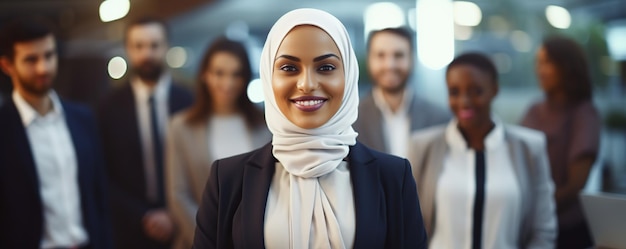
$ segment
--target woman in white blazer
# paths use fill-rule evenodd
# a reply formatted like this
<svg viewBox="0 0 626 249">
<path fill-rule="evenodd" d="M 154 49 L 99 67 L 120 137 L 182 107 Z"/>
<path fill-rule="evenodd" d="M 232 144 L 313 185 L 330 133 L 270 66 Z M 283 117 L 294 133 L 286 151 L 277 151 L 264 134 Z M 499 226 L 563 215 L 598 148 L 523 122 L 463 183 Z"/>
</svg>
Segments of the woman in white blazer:
<svg viewBox="0 0 626 249">
<path fill-rule="evenodd" d="M 446 76 L 450 107 L 455 116 L 448 124 L 434 127 L 412 134 L 409 156 L 417 186 L 430 248 L 553 248 L 556 236 L 556 220 L 553 196 L 554 187 L 550 175 L 545 138 L 543 133 L 513 125 L 506 125 L 491 115 L 491 104 L 498 91 L 497 72 L 492 62 L 484 55 L 477 53 L 468 53 L 459 56 L 447 67 Z"/>
<path fill-rule="evenodd" d="M 215 160 L 247 152 L 260 147 L 271 140 L 271 135 L 265 124 L 262 111 L 251 103 L 246 94 L 247 85 L 251 78 L 251 69 L 246 50 L 242 44 L 221 37 L 213 42 L 204 55 L 197 78 L 196 101 L 190 108 L 174 116 L 170 124 L 167 141 L 166 180 L 167 204 L 177 226 L 177 234 L 173 248 L 191 248 L 195 229 L 195 217 L 212 163 Z"/>
</svg>

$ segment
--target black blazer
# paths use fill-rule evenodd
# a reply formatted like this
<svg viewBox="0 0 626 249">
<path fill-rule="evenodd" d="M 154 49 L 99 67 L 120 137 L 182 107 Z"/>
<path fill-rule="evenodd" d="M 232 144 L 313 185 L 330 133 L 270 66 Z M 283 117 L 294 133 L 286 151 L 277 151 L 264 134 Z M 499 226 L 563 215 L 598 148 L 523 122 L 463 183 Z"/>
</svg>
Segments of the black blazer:
<svg viewBox="0 0 626 249">
<path fill-rule="evenodd" d="M 39 248 L 43 233 L 44 216 L 37 171 L 27 134 L 18 111 L 11 98 L 7 98 L 0 110 L 0 248 Z M 106 183 L 100 145 L 95 121 L 89 109 L 83 106 L 62 101 L 65 118 L 73 143 L 78 165 L 77 173 L 83 223 L 88 234 L 90 243 L 94 249 L 100 249 L 111 248 L 110 216 L 107 208 Z"/>
<path fill-rule="evenodd" d="M 135 99 L 130 82 L 126 84 L 108 95 L 101 103 L 98 110 L 100 133 L 103 144 L 105 159 L 107 164 L 106 168 L 109 180 L 114 233 L 117 248 L 150 248 L 159 247 L 159 244 L 146 236 L 143 230 L 142 219 L 145 213 L 151 209 L 164 207 L 164 201 L 157 203 L 152 203 L 146 196 L 146 186 L 143 156 L 140 138 L 135 105 Z M 170 115 L 191 105 L 193 100 L 192 95 L 184 88 L 172 84 L 169 90 L 168 103 Z"/>
<path fill-rule="evenodd" d="M 354 194 L 356 222 L 355 248 L 427 248 L 427 239 L 421 216 L 416 187 L 409 162 L 405 159 L 377 152 L 359 143 L 351 147 L 348 159 Z M 272 156 L 272 147 L 271 143 L 259 149 L 248 153 L 214 162 L 197 216 L 197 224 L 193 248 L 201 249 L 210 248 L 264 248 L 264 221 L 267 196 L 277 160 Z"/>
</svg>

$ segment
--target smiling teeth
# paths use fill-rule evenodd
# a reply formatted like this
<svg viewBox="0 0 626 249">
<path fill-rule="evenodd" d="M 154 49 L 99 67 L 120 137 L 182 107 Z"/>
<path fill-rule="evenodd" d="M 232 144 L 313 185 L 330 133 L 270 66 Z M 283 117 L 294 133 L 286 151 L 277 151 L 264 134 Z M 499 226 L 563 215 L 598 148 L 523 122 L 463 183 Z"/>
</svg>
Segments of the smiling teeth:
<svg viewBox="0 0 626 249">
<path fill-rule="evenodd" d="M 323 100 L 310 100 L 306 101 L 295 101 L 296 104 L 304 106 L 310 106 L 317 105 L 323 102 Z"/>
</svg>

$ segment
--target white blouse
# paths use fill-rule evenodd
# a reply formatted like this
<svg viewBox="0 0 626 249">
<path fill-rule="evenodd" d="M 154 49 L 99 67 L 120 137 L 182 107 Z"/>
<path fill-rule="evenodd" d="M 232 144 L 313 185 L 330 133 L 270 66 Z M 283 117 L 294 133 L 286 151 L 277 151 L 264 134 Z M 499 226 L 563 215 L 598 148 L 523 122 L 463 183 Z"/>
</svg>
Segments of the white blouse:
<svg viewBox="0 0 626 249">
<path fill-rule="evenodd" d="M 282 249 L 291 248 L 289 202 L 290 204 L 290 175 L 284 168 L 280 162 L 277 162 L 275 172 L 270 187 L 267 199 L 265 215 L 264 232 L 265 247 L 269 249 Z M 318 178 L 322 190 L 326 195 L 339 224 L 341 235 L 346 248 L 353 248 L 354 242 L 356 227 L 353 191 L 347 162 L 343 161 L 334 171 Z M 311 229 L 310 243 L 314 243 L 314 237 L 315 229 Z M 314 198 L 311 196 L 300 196 L 304 198 Z M 308 248 L 316 248 L 313 244 Z"/>
<path fill-rule="evenodd" d="M 470 249 L 472 245 L 472 234 L 474 201 L 476 193 L 476 151 L 468 147 L 457 126 L 456 120 L 452 120 L 447 127 L 445 136 L 449 149 L 444 160 L 444 166 L 438 182 L 435 203 L 436 208 L 434 232 L 430 244 L 431 249 L 448 248 Z M 484 161 L 485 167 L 484 202 L 482 225 L 482 246 L 486 249 L 492 248 L 497 249 L 517 248 L 522 215 L 520 186 L 516 177 L 505 138 L 503 125 L 496 121 L 495 126 L 485 139 Z"/>
<path fill-rule="evenodd" d="M 227 115 L 229 116 L 213 115 L 208 124 L 208 130 L 209 152 L 211 156 L 214 160 L 225 158 L 250 151 L 254 148 L 252 144 L 252 139 L 249 130 L 246 125 L 245 118 L 241 115 Z"/>
</svg>

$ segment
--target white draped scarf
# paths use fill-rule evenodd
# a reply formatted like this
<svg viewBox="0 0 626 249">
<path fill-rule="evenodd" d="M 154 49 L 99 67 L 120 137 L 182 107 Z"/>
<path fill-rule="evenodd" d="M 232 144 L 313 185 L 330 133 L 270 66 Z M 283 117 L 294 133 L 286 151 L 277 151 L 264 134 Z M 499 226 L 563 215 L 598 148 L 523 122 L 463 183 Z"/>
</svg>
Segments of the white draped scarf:
<svg viewBox="0 0 626 249">
<path fill-rule="evenodd" d="M 266 122 L 273 135 L 273 154 L 289 174 L 289 207 L 288 214 L 290 248 L 346 248 L 341 233 L 340 225 L 326 194 L 320 185 L 319 178 L 335 171 L 349 152 L 349 146 L 356 144 L 357 133 L 353 130 L 352 125 L 357 120 L 358 110 L 358 63 L 346 29 L 338 19 L 326 12 L 314 9 L 296 9 L 282 16 L 273 26 L 269 33 L 261 55 L 260 74 L 264 89 Z M 295 27 L 301 25 L 313 25 L 325 31 L 334 41 L 340 51 L 345 74 L 345 84 L 343 98 L 340 108 L 328 122 L 317 128 L 311 129 L 300 128 L 287 119 L 278 108 L 272 87 L 273 64 L 280 44 L 287 34 Z"/>
</svg>

